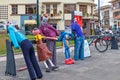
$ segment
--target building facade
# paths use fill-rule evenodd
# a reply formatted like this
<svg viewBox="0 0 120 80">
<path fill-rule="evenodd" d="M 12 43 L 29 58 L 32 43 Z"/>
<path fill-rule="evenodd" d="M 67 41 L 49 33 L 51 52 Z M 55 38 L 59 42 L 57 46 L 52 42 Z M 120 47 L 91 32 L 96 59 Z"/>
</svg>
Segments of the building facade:
<svg viewBox="0 0 120 80">
<path fill-rule="evenodd" d="M 112 22 L 114 22 L 113 13 L 113 9 L 112 5 L 104 5 L 106 6 L 101 6 L 100 9 L 100 27 L 103 28 L 108 28 L 106 29 L 112 28 L 112 27 L 114 23 Z M 94 11 L 97 16 L 98 14 L 98 9 L 94 9 L 96 10 Z M 96 21 L 96 27 L 98 27 L 98 21 Z"/>
<path fill-rule="evenodd" d="M 113 12 L 112 5 L 104 5 L 106 6 L 102 6 L 100 10 L 101 10 L 101 25 L 103 28 L 107 28 L 108 29 L 112 27 L 113 23 Z"/>
<path fill-rule="evenodd" d="M 114 29 L 119 28 L 120 30 L 120 0 L 111 0 L 110 2 L 112 5 L 113 9 L 113 13 L 114 23 L 113 28 L 116 28 Z"/>
<path fill-rule="evenodd" d="M 65 26 L 70 26 L 71 24 L 72 17 L 71 16 L 71 12 L 76 10 L 77 11 L 82 11 L 83 15 L 83 21 L 84 27 L 83 25 L 84 32 L 88 34 L 92 34 L 92 29 L 94 29 L 94 20 L 98 18 L 94 16 L 94 12 L 93 8 L 97 5 L 95 3 L 94 5 L 94 0 L 83 0 L 85 1 L 79 0 L 39 0 L 39 12 L 41 16 L 46 13 L 48 14 L 51 20 L 50 19 L 50 24 L 52 24 L 56 29 L 60 30 L 64 30 L 65 28 Z M 11 21 L 17 24 L 22 28 L 23 28 L 27 25 L 25 24 L 36 24 L 36 20 L 37 18 L 36 14 L 37 10 L 36 4 L 36 0 L 5 0 L 0 0 L 0 20 L 5 19 L 3 20 Z"/>
</svg>

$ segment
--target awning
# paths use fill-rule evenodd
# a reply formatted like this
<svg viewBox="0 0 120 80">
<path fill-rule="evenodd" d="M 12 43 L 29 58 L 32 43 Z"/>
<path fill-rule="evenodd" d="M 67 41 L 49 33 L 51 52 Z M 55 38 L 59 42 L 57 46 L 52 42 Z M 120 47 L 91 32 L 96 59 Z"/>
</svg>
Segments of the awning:
<svg viewBox="0 0 120 80">
<path fill-rule="evenodd" d="M 37 20 L 26 20 L 25 19 L 24 24 L 37 24 L 36 21 Z"/>
</svg>

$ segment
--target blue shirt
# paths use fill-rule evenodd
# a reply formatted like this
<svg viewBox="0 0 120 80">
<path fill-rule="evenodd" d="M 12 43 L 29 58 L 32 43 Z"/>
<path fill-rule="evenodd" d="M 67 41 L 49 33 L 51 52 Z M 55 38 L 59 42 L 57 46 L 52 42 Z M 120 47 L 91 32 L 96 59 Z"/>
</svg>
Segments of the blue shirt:
<svg viewBox="0 0 120 80">
<path fill-rule="evenodd" d="M 19 48 L 19 44 L 24 40 L 28 38 L 24 37 L 26 36 L 24 35 L 17 30 L 14 26 L 10 25 L 8 27 L 9 36 L 15 48 Z"/>
<path fill-rule="evenodd" d="M 71 25 L 71 30 L 78 36 L 76 37 L 84 36 L 84 34 L 79 25 L 75 22 L 74 21 Z"/>
<path fill-rule="evenodd" d="M 58 41 L 61 41 L 66 40 L 67 36 L 71 37 L 72 38 L 75 36 L 71 33 L 70 33 L 63 31 L 62 33 L 61 31 L 60 37 L 59 35 Z"/>
</svg>

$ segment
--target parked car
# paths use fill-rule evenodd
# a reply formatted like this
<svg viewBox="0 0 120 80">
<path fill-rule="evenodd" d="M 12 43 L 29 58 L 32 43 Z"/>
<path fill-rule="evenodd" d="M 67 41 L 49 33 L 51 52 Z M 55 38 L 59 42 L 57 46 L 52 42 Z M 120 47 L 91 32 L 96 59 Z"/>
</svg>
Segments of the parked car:
<svg viewBox="0 0 120 80">
<path fill-rule="evenodd" d="M 6 25 L 4 24 L 0 24 L 0 30 L 6 30 Z"/>
</svg>

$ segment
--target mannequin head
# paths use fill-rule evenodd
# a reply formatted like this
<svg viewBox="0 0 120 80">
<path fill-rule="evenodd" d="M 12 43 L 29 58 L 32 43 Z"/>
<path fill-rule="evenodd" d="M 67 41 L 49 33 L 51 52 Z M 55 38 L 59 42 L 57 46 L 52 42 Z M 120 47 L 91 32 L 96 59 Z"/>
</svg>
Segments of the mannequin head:
<svg viewBox="0 0 120 80">
<path fill-rule="evenodd" d="M 47 24 L 48 18 L 44 16 L 43 16 L 41 23 L 42 26 L 45 26 L 46 22 Z"/>
<path fill-rule="evenodd" d="M 33 36 L 34 35 L 36 35 L 40 34 L 40 30 L 38 28 L 34 28 L 32 31 Z"/>
</svg>

